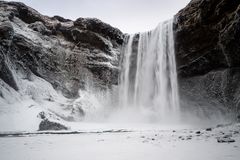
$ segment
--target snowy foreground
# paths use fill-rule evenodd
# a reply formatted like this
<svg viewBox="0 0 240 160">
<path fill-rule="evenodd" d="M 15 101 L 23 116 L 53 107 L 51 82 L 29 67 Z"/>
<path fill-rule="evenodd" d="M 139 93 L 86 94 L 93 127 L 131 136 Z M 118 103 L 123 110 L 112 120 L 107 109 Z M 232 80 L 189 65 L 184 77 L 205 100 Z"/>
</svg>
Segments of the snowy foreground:
<svg viewBox="0 0 240 160">
<path fill-rule="evenodd" d="M 231 124 L 233 125 L 221 126 L 207 129 L 203 128 L 199 130 L 195 129 L 178 129 L 174 130 L 170 129 L 162 130 L 159 129 L 155 130 L 152 129 L 148 130 L 121 130 L 117 129 L 109 130 L 99 130 L 97 131 L 90 130 L 70 132 L 72 131 L 56 132 L 35 132 L 31 133 L 23 132 L 18 133 L 14 132 L 8 133 L 3 131 L 0 135 L 0 160 L 67 160 L 65 159 L 73 160 L 149 160 L 222 160 L 240 160 L 240 124 Z"/>
</svg>

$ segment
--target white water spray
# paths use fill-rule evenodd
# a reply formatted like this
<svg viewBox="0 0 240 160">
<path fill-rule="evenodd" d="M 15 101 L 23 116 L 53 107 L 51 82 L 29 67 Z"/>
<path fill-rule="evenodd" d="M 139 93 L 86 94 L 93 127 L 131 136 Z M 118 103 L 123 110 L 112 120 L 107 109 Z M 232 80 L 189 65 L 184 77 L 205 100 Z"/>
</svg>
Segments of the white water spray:
<svg viewBox="0 0 240 160">
<path fill-rule="evenodd" d="M 177 117 L 179 112 L 179 101 L 177 79 L 176 65 L 175 61 L 174 42 L 172 20 L 159 24 L 156 29 L 148 32 L 132 35 L 129 36 L 128 40 L 124 49 L 124 55 L 122 65 L 122 71 L 120 79 L 120 92 L 119 96 L 120 100 L 120 106 L 126 108 L 132 107 L 133 108 L 141 108 L 152 111 L 157 114 L 160 119 L 163 120 L 169 119 L 169 117 Z"/>
</svg>

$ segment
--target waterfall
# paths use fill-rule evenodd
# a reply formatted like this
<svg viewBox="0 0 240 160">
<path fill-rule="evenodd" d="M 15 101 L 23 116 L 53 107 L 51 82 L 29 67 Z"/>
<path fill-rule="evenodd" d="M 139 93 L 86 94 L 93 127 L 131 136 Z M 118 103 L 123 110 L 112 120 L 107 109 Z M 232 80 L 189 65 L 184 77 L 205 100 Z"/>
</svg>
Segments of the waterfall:
<svg viewBox="0 0 240 160">
<path fill-rule="evenodd" d="M 119 102 L 121 107 L 127 107 L 144 108 L 152 111 L 157 114 L 163 119 L 171 115 L 176 116 L 179 111 L 179 102 L 178 89 L 175 56 L 174 45 L 173 28 L 173 24 L 172 20 L 170 20 L 159 24 L 154 30 L 148 32 L 131 35 L 127 38 L 125 47 L 123 53 L 124 51 L 122 62 L 122 70 L 120 78 L 120 85 Z"/>
</svg>

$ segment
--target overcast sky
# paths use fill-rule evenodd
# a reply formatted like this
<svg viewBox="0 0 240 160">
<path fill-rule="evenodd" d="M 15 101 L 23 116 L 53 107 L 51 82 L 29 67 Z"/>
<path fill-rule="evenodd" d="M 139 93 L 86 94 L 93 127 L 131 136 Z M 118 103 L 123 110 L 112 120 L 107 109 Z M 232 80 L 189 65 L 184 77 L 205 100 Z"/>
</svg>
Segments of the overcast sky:
<svg viewBox="0 0 240 160">
<path fill-rule="evenodd" d="M 93 17 L 98 18 L 103 21 L 110 24 L 115 27 L 126 33 L 130 33 L 141 32 L 149 30 L 155 28 L 159 22 L 167 20 L 171 18 L 181 9 L 185 7 L 190 0 L 19 0 L 35 9 L 41 13 L 50 16 L 57 15 L 74 20 L 79 17 Z"/>
</svg>

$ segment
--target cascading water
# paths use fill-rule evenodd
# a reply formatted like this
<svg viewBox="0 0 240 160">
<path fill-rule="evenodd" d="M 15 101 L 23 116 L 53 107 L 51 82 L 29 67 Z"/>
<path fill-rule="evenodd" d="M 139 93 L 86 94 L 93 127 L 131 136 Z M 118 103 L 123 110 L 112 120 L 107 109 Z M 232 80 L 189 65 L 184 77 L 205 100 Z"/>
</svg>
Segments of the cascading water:
<svg viewBox="0 0 240 160">
<path fill-rule="evenodd" d="M 130 107 L 135 108 L 143 108 L 152 111 L 158 115 L 161 120 L 164 120 L 170 117 L 177 117 L 179 110 L 179 101 L 176 68 L 174 46 L 173 28 L 173 24 L 172 20 L 164 22 L 158 25 L 156 29 L 148 32 L 132 35 L 130 35 L 127 41 L 126 45 L 124 49 L 124 54 L 122 64 L 122 71 L 120 79 L 120 92 L 119 96 L 120 106 L 126 108 Z"/>
</svg>

